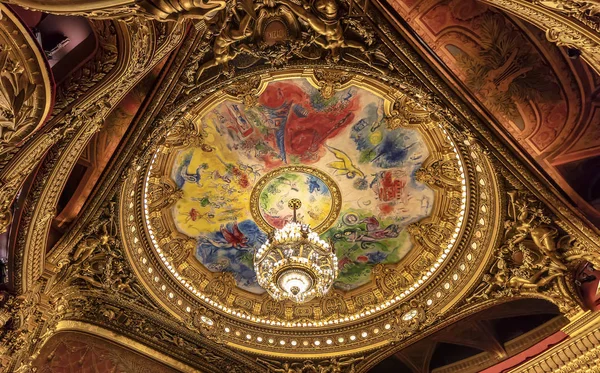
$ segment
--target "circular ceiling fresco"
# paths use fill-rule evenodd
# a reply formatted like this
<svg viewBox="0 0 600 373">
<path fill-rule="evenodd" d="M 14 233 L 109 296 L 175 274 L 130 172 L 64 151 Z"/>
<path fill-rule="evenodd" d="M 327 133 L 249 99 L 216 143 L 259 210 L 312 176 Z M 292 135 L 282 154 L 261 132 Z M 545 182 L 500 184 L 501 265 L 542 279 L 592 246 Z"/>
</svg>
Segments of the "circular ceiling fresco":
<svg viewBox="0 0 600 373">
<path fill-rule="evenodd" d="M 166 138 L 154 146 L 149 160 L 133 170 L 125 182 L 121 200 L 123 240 L 139 277 L 158 302 L 192 328 L 230 346 L 260 353 L 289 355 L 289 345 L 302 357 L 377 347 L 399 338 L 394 323 L 419 324 L 429 313 L 446 307 L 480 267 L 479 263 L 488 251 L 478 249 L 495 233 L 489 222 L 497 207 L 488 201 L 493 194 L 493 174 L 482 150 L 463 137 L 441 120 L 442 113 L 431 114 L 397 86 L 358 74 L 335 72 L 344 78 L 333 83 L 321 80 L 322 72 L 301 69 L 266 73 L 241 79 L 186 102 L 162 122 L 170 126 Z M 333 244 L 337 254 L 339 274 L 332 289 L 324 296 L 299 305 L 288 300 L 276 301 L 258 285 L 252 257 L 273 229 L 280 228 L 294 216 L 287 203 L 294 198 L 302 201 L 297 217 Z M 476 198 L 481 208 L 467 208 L 469 198 Z"/>
<path fill-rule="evenodd" d="M 183 192 L 170 211 L 176 226 L 180 232 L 196 240 L 195 255 L 199 262 L 211 272 L 232 272 L 239 288 L 257 294 L 265 292 L 257 283 L 253 267 L 253 253 L 266 239 L 266 234 L 274 228 L 280 228 L 293 217 L 287 201 L 298 197 L 304 204 L 297 218 L 320 232 L 323 238 L 333 242 L 339 261 L 339 275 L 333 286 L 341 290 L 353 290 L 369 282 L 372 269 L 376 264 L 397 264 L 413 247 L 405 227 L 430 215 L 435 201 L 434 193 L 427 185 L 415 180 L 415 172 L 429 156 L 427 144 L 418 130 L 409 128 L 387 129 L 385 119 L 383 98 L 364 88 L 353 86 L 343 89 L 326 99 L 308 79 L 301 78 L 272 82 L 265 87 L 254 106 L 248 107 L 236 100 L 226 99 L 196 119 L 212 151 L 208 152 L 199 147 L 190 147 L 178 151 L 167 165 L 172 179 Z"/>
</svg>

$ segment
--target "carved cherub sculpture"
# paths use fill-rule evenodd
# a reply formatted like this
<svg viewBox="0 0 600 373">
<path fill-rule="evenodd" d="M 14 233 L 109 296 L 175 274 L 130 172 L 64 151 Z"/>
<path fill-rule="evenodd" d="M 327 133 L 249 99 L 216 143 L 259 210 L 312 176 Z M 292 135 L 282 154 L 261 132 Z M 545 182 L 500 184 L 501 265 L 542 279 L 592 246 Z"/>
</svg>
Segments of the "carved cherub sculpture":
<svg viewBox="0 0 600 373">
<path fill-rule="evenodd" d="M 339 52 L 341 48 L 352 48 L 360 50 L 368 57 L 365 46 L 357 41 L 348 40 L 345 38 L 340 18 L 338 15 L 338 5 L 336 0 L 314 0 L 312 7 L 303 1 L 303 6 L 298 5 L 290 0 L 276 0 L 276 3 L 282 4 L 289 8 L 295 15 L 308 24 L 313 31 L 319 36 L 313 41 L 323 48 L 331 51 L 331 59 L 335 62 L 340 60 Z"/>
<path fill-rule="evenodd" d="M 233 48 L 232 46 L 236 43 L 251 36 L 253 32 L 249 26 L 252 19 L 252 14 L 246 14 L 239 23 L 239 27 L 234 28 L 233 19 L 233 15 L 237 14 L 233 7 L 231 13 L 226 15 L 224 20 L 219 24 L 214 24 L 212 27 L 219 30 L 208 31 L 218 35 L 215 38 L 213 46 L 213 59 L 208 61 L 201 66 L 198 71 L 196 77 L 196 83 L 200 83 L 200 78 L 205 70 L 215 66 L 221 66 L 223 74 L 229 74 L 230 70 L 229 63 L 242 51 L 250 53 L 252 52 L 249 47 L 243 44 Z"/>
<path fill-rule="evenodd" d="M 557 229 L 545 223 L 547 219 L 542 212 L 535 208 L 530 201 L 525 198 L 519 198 L 518 193 L 513 192 L 509 192 L 509 196 L 511 204 L 509 210 L 509 215 L 513 217 L 513 221 L 508 224 L 514 228 L 514 234 L 508 240 L 509 245 L 514 247 L 529 238 L 531 239 L 540 253 L 547 257 L 555 268 L 561 271 L 566 271 L 567 269 L 558 256 L 556 242 L 558 234 Z"/>
</svg>

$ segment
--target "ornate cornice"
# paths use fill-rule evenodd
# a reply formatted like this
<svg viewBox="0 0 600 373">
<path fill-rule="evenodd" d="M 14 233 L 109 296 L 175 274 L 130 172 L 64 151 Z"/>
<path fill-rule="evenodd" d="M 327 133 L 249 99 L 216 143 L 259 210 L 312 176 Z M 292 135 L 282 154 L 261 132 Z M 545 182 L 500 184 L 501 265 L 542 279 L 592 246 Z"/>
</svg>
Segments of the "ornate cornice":
<svg viewBox="0 0 600 373">
<path fill-rule="evenodd" d="M 6 5 L 0 3 L 0 46 L 0 70 L 3 78 L 0 84 L 0 164 L 4 162 L 45 122 L 52 109 L 52 105 L 54 97 L 54 82 L 43 52 L 27 28 Z"/>
<path fill-rule="evenodd" d="M 129 349 L 149 358 L 160 362 L 181 372 L 189 373 L 198 372 L 203 373 L 209 371 L 199 371 L 197 367 L 190 366 L 175 358 L 156 349 L 150 347 L 134 339 L 104 327 L 80 321 L 70 320 L 61 320 L 56 326 L 55 333 L 75 332 L 79 332 L 103 338 Z"/>
</svg>

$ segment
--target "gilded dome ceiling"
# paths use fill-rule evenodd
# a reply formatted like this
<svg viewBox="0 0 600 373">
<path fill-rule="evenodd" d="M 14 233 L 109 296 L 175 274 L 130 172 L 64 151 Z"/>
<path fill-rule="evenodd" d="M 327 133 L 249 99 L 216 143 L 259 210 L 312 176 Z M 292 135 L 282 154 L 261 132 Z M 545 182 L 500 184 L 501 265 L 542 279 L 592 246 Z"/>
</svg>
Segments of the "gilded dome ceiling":
<svg viewBox="0 0 600 373">
<path fill-rule="evenodd" d="M 554 363 L 574 372 L 597 355 L 598 294 L 600 243 L 598 233 L 567 200 L 597 184 L 561 194 L 549 180 L 558 176 L 583 159 L 578 175 L 591 175 L 598 87 L 598 18 L 586 6 L 566 8 L 556 2 L 411 0 L 357 2 L 349 0 L 208 1 L 160 0 L 55 0 L 4 0 L 0 20 L 0 118 L 0 191 L 0 367 L 11 373 L 99 364 L 121 370 L 121 363 L 185 371 L 244 373 L 258 372 L 331 373 L 512 369 L 517 365 L 534 369 L 575 346 L 581 349 L 578 358 Z M 536 15 L 535 29 L 517 18 Z M 70 15 L 43 14 L 34 9 Z"/>
<path fill-rule="evenodd" d="M 139 170 L 139 178 L 133 177 L 124 201 L 126 222 L 139 222 L 124 231 L 132 254 L 147 285 L 174 306 L 168 308 L 203 331 L 243 349 L 275 350 L 297 345 L 302 356 L 312 348 L 345 350 L 367 338 L 380 338 L 393 329 L 386 314 L 402 303 L 404 323 L 425 317 L 424 310 L 456 289 L 448 283 L 439 285 L 445 292 L 417 304 L 414 299 L 429 283 L 438 282 L 449 266 L 465 273 L 476 268 L 451 258 L 457 253 L 466 261 L 474 261 L 479 254 L 458 250 L 458 235 L 464 231 L 468 200 L 468 168 L 459 149 L 466 147 L 451 136 L 439 114 L 422 106 L 410 97 L 411 91 L 363 75 L 346 73 L 343 82 L 330 89 L 323 83 L 321 70 L 291 70 L 255 76 L 219 89 L 192 104 L 187 104 L 168 121 L 173 123 L 164 143 L 157 145 L 147 168 Z M 273 229 L 280 228 L 293 216 L 287 202 L 296 197 L 304 203 L 298 214 L 299 220 L 311 226 L 336 249 L 339 273 L 331 292 L 300 306 L 289 301 L 275 301 L 258 285 L 252 257 Z M 289 334 L 299 326 L 306 327 L 306 339 L 289 339 Z M 482 229 L 477 232 L 477 240 L 485 240 L 487 218 L 481 220 Z M 310 336 L 322 335 L 325 325 L 331 337 L 316 340 Z M 272 333 L 274 327 L 287 337 L 278 340 Z M 334 329 L 349 325 L 342 337 Z M 488 216 L 493 207 L 484 207 L 480 213 Z M 486 178 L 486 164 L 477 167 Z M 464 278 L 453 272 L 454 283 Z M 476 146 L 467 157 L 477 157 Z M 364 331 L 364 320 L 369 320 L 369 331 Z M 482 177 L 480 187 L 487 187 L 486 179 Z M 358 328 L 358 334 L 345 334 Z"/>
</svg>

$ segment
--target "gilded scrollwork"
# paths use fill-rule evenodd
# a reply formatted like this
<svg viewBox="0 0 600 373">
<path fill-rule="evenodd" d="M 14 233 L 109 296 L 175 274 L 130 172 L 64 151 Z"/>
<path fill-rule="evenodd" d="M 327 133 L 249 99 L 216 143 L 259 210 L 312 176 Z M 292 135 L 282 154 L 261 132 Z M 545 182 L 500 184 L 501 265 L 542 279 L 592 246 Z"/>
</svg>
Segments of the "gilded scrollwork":
<svg viewBox="0 0 600 373">
<path fill-rule="evenodd" d="M 432 322 L 435 317 L 434 315 L 430 315 L 425 312 L 425 307 L 416 300 L 412 300 L 408 303 L 405 303 L 399 306 L 393 313 L 393 340 L 397 342 L 417 332 L 427 323 Z"/>
<path fill-rule="evenodd" d="M 35 86 L 30 80 L 23 68 L 18 62 L 9 58 L 9 49 L 0 49 L 0 72 L 3 78 L 0 82 L 0 145 L 1 149 L 6 150 L 9 143 L 13 142 L 17 139 L 22 138 L 24 133 L 31 131 L 32 127 L 36 125 L 36 118 L 31 116 L 32 107 L 26 103 L 33 97 Z"/>
<path fill-rule="evenodd" d="M 600 2 L 596 0 L 533 0 L 534 4 L 539 5 L 545 8 L 573 17 L 596 31 L 600 31 L 600 19 L 599 15 L 600 11 Z"/>
<path fill-rule="evenodd" d="M 231 85 L 225 88 L 224 92 L 234 97 L 242 102 L 248 108 L 252 107 L 256 105 L 258 101 L 259 88 L 261 84 L 261 80 L 259 76 L 254 76 L 247 79 L 236 84 Z"/>
<path fill-rule="evenodd" d="M 459 165 L 455 157 L 448 159 L 441 159 L 430 163 L 417 170 L 415 176 L 417 181 L 425 183 L 435 187 L 451 190 L 458 190 L 461 185 L 462 179 Z"/>
<path fill-rule="evenodd" d="M 337 291 L 332 291 L 321 299 L 321 304 L 320 306 L 323 318 L 327 319 L 330 318 L 337 318 L 348 314 L 348 307 L 345 301 L 342 293 Z"/>
<path fill-rule="evenodd" d="M 387 267 L 383 264 L 379 264 L 374 267 L 372 271 L 378 290 L 387 296 L 391 294 L 399 294 L 414 282 L 414 277 L 405 271 L 399 272 L 393 268 Z"/>
<path fill-rule="evenodd" d="M 386 118 L 386 124 L 389 129 L 396 129 L 401 127 L 421 125 L 433 126 L 437 118 L 431 111 L 424 108 L 413 98 L 406 95 L 402 95 L 392 103 L 391 115 Z"/>
<path fill-rule="evenodd" d="M 424 246 L 436 252 L 446 247 L 450 240 L 454 226 L 453 224 L 448 222 L 430 223 L 422 223 L 418 222 L 409 225 L 406 229 L 409 234 L 414 238 L 414 240 L 420 243 Z"/>
<path fill-rule="evenodd" d="M 210 152 L 213 150 L 211 146 L 205 142 L 206 134 L 202 131 L 198 131 L 198 130 L 192 121 L 187 118 L 183 118 L 170 128 L 162 143 L 167 149 L 177 149 L 192 146 L 202 148 L 203 151 Z"/>
</svg>

